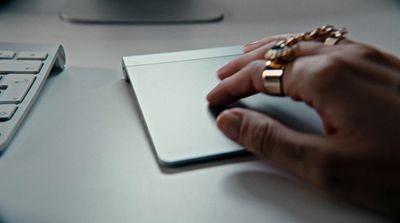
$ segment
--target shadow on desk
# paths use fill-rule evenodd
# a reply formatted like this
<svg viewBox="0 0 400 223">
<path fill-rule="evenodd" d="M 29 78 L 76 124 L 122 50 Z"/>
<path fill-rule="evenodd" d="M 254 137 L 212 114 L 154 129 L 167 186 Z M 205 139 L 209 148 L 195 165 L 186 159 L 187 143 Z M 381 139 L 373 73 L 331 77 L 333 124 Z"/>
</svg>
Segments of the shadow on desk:
<svg viewBox="0 0 400 223">
<path fill-rule="evenodd" d="M 249 154 L 243 154 L 235 156 L 216 159 L 192 164 L 178 167 L 172 167 L 172 168 L 160 166 L 159 164 L 159 167 L 162 172 L 166 174 L 174 174 L 183 172 L 187 171 L 191 171 L 199 169 L 208 168 L 217 166 L 226 165 L 237 163 L 253 161 L 257 160 L 258 158 L 253 155 L 248 153 Z"/>
<path fill-rule="evenodd" d="M 302 184 L 292 179 L 273 173 L 258 171 L 241 171 L 228 176 L 225 180 L 223 186 L 231 196 L 238 196 L 244 205 L 250 205 L 255 206 L 267 213 L 275 212 L 275 209 L 280 212 L 285 211 L 285 216 L 296 219 L 296 221 L 313 223 L 328 222 L 392 222 L 383 216 L 378 215 L 365 209 L 354 206 L 323 193 L 308 185 Z"/>
<path fill-rule="evenodd" d="M 3 218 L 2 216 L 4 215 L 2 213 L 0 209 L 0 223 L 5 223 L 6 222 Z"/>
<path fill-rule="evenodd" d="M 4 11 L 7 11 L 12 5 L 11 3 L 15 1 L 16 0 L 0 0 L 0 13 Z M 0 222 L 1 223 L 1 220 Z"/>
</svg>

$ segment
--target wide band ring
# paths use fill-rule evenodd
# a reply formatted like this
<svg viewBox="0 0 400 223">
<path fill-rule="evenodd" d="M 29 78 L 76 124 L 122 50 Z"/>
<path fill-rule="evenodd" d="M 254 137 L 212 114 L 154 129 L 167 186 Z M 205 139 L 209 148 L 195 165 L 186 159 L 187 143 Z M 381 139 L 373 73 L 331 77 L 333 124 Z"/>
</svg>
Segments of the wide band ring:
<svg viewBox="0 0 400 223">
<path fill-rule="evenodd" d="M 265 53 L 264 57 L 266 61 L 266 65 L 262 75 L 263 82 L 265 89 L 268 94 L 280 96 L 284 95 L 282 85 L 282 77 L 284 73 L 285 65 L 294 60 L 294 53 L 295 47 L 292 47 L 299 42 L 304 41 L 322 41 L 324 45 L 328 46 L 332 46 L 337 44 L 340 40 L 344 39 L 347 32 L 346 28 L 337 29 L 331 25 L 327 25 L 325 26 L 319 27 L 309 32 L 302 33 L 282 40 L 277 43 L 270 49 Z"/>
<path fill-rule="evenodd" d="M 263 72 L 262 71 L 262 75 L 263 83 L 267 94 L 278 96 L 283 96 L 282 79 L 282 78 L 284 71 L 284 65 L 275 63 L 271 60 L 267 60 L 266 62 L 266 66 Z"/>
</svg>

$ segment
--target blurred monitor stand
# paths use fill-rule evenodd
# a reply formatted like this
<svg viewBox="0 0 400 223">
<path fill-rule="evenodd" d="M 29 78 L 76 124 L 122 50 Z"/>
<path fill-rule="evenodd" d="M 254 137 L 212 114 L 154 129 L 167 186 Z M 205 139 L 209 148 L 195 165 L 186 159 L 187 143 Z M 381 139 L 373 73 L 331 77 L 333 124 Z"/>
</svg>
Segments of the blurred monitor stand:
<svg viewBox="0 0 400 223">
<path fill-rule="evenodd" d="M 139 24 L 151 24 L 174 23 L 202 23 L 219 21 L 223 19 L 223 13 L 214 4 L 214 0 L 69 0 L 60 13 L 61 20 L 77 23 L 111 23 L 122 24 L 126 23 Z"/>
</svg>

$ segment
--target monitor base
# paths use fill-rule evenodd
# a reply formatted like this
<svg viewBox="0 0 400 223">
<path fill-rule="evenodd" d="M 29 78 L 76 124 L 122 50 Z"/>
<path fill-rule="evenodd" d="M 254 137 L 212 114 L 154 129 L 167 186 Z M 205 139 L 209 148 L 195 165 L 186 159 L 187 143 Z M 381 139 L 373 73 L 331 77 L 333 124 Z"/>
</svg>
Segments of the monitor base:
<svg viewBox="0 0 400 223">
<path fill-rule="evenodd" d="M 223 13 L 216 9 L 210 0 L 71 0 L 59 15 L 62 20 L 75 23 L 114 23 L 118 24 L 131 23 L 135 24 L 182 23 L 196 23 L 215 22 L 223 19 Z"/>
</svg>

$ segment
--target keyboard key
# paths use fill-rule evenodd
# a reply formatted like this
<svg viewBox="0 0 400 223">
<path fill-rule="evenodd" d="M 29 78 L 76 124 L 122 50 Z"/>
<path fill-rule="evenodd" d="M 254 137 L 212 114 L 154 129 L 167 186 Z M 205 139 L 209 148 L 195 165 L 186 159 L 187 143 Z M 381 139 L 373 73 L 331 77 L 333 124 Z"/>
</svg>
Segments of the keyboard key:
<svg viewBox="0 0 400 223">
<path fill-rule="evenodd" d="M 35 44 L 27 43 L 6 43 L 0 42 L 0 153 L 4 150 L 11 141 L 17 130 L 29 113 L 31 107 L 35 102 L 42 88 L 40 87 L 46 83 L 48 77 L 53 69 L 62 70 L 65 63 L 65 54 L 62 45 Z"/>
<path fill-rule="evenodd" d="M 39 61 L 20 61 L 10 60 L 12 61 L 4 60 L 0 60 L 0 74 L 15 73 L 29 73 L 34 74 L 39 73 L 43 65 L 43 63 Z"/>
<path fill-rule="evenodd" d="M 6 121 L 10 120 L 13 115 L 17 109 L 18 107 L 15 105 L 0 105 L 0 122 Z"/>
<path fill-rule="evenodd" d="M 15 52 L 11 51 L 1 51 L 0 49 L 0 59 L 13 59 L 15 55 Z"/>
<path fill-rule="evenodd" d="M 47 58 L 48 54 L 44 52 L 20 52 L 17 57 L 18 60 L 45 60 Z"/>
<path fill-rule="evenodd" d="M 0 104 L 16 104 L 21 103 L 28 92 L 33 83 L 35 79 L 35 75 L 6 75 L 8 76 L 4 77 L 0 84 L 5 86 L 6 84 L 7 88 L 6 90 L 2 90 L 0 94 Z"/>
</svg>

